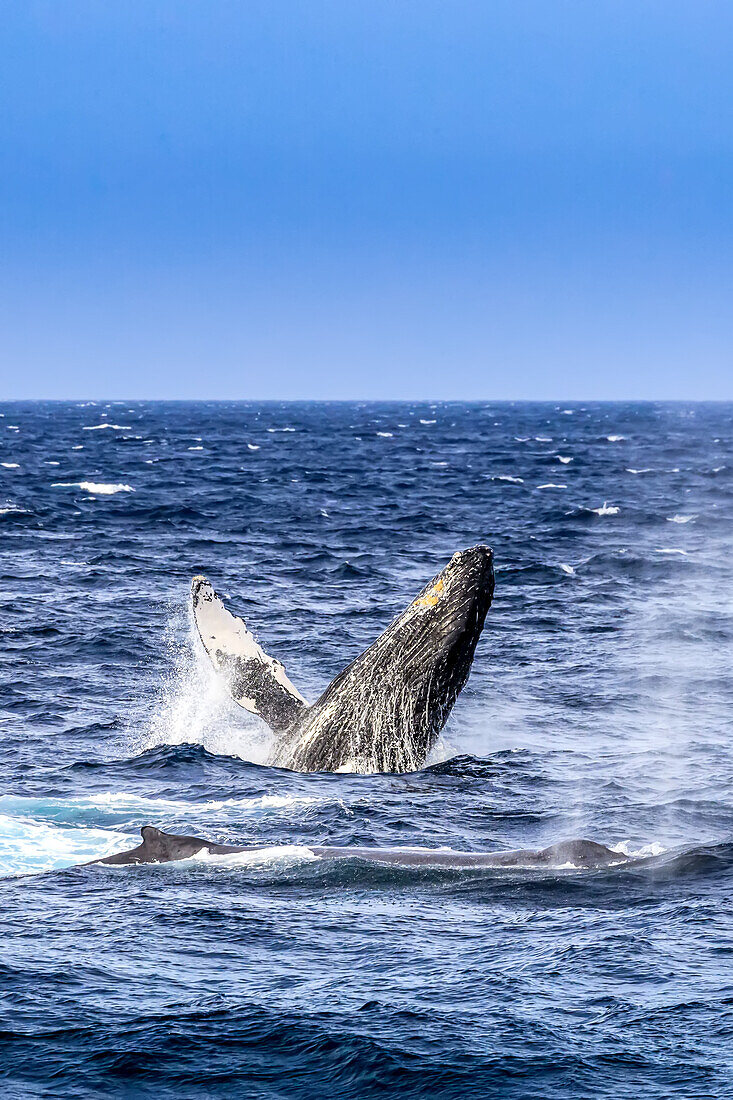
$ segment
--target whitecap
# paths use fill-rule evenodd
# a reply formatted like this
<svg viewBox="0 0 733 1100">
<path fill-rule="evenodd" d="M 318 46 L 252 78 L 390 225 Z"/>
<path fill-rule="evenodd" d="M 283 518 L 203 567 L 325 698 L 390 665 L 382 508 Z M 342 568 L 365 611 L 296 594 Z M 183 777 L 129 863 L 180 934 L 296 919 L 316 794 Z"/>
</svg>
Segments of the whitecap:
<svg viewBox="0 0 733 1100">
<path fill-rule="evenodd" d="M 83 445 L 73 445 L 71 449 L 76 451 L 79 450 L 83 449 Z"/>
<path fill-rule="evenodd" d="M 626 856 L 630 858 L 643 858 L 661 855 L 667 851 L 667 848 L 657 842 L 652 842 L 639 848 L 633 848 L 630 841 L 622 841 L 615 845 L 610 846 L 610 850 Z"/>
<path fill-rule="evenodd" d="M 389 432 L 379 432 L 379 430 L 376 434 L 381 437 L 388 438 L 389 438 L 393 437 L 393 433 Z"/>
<path fill-rule="evenodd" d="M 294 432 L 296 429 L 292 427 L 288 427 L 276 428 L 272 427 L 267 429 L 268 433 L 283 432 Z"/>
<path fill-rule="evenodd" d="M 622 441 L 626 438 L 622 435 L 610 435 L 606 437 L 607 441 L 612 442 Z"/>
<path fill-rule="evenodd" d="M 575 571 L 574 567 L 564 563 L 560 563 L 560 569 L 564 572 L 569 575 L 575 575 Z"/>
<path fill-rule="evenodd" d="M 424 425 L 431 425 L 436 423 L 437 421 L 434 419 L 424 419 L 420 418 L 420 423 Z"/>
<path fill-rule="evenodd" d="M 502 481 L 511 483 L 524 484 L 523 478 L 510 475 L 494 475 L 490 480 Z"/>
<path fill-rule="evenodd" d="M 61 464 L 57 461 L 53 460 L 44 460 L 46 464 L 54 466 L 57 466 Z"/>
<path fill-rule="evenodd" d="M 79 488 L 88 493 L 99 495 L 112 495 L 121 492 L 135 492 L 134 488 L 124 483 L 98 483 L 85 481 L 74 483 L 53 483 L 51 487 L 68 487 Z"/>
<path fill-rule="evenodd" d="M 20 468 L 18 463 L 2 462 L 0 465 L 5 468 L 10 469 L 18 469 Z"/>
<path fill-rule="evenodd" d="M 204 450 L 203 446 L 197 445 L 196 446 L 192 446 L 187 449 L 190 451 L 202 451 Z"/>
<path fill-rule="evenodd" d="M 592 512 L 600 516 L 611 515 L 619 514 L 620 508 L 617 506 L 609 505 L 605 500 L 601 507 L 595 509 L 591 509 Z"/>
<path fill-rule="evenodd" d="M 101 424 L 90 426 L 84 426 L 82 429 L 86 431 L 108 429 L 126 431 L 131 430 L 131 426 L 126 426 L 114 424 L 107 422 Z"/>
<path fill-rule="evenodd" d="M 649 472 L 653 472 L 651 468 L 637 468 L 639 469 L 631 468 L 626 468 L 626 472 L 633 474 L 641 474 Z"/>
<path fill-rule="evenodd" d="M 687 515 L 680 514 L 676 514 L 671 517 L 667 517 L 667 522 L 673 522 L 679 524 L 684 524 L 694 520 L 697 516 L 695 514 Z"/>
<path fill-rule="evenodd" d="M 249 443 L 247 445 L 248 449 L 252 451 L 256 451 L 260 449 L 260 446 Z"/>
<path fill-rule="evenodd" d="M 567 465 L 573 461 L 573 457 L 560 455 L 558 454 L 556 457 L 560 463 Z"/>
<path fill-rule="evenodd" d="M 537 486 L 538 489 L 566 489 L 567 485 L 565 484 L 548 483 Z"/>
<path fill-rule="evenodd" d="M 688 556 L 688 551 L 678 548 L 658 548 L 654 551 L 659 554 L 676 555 L 681 555 Z"/>
<path fill-rule="evenodd" d="M 553 441 L 551 437 L 534 437 L 535 441 L 540 442 L 546 442 L 548 443 Z"/>
</svg>

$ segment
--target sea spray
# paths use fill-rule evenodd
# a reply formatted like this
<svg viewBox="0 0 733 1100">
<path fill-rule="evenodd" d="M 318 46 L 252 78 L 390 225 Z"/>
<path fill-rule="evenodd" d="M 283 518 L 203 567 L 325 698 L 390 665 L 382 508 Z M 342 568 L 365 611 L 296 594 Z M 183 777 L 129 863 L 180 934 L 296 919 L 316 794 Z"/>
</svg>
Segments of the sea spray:
<svg viewBox="0 0 733 1100">
<path fill-rule="evenodd" d="M 147 728 L 137 746 L 138 751 L 162 745 L 200 744 L 212 753 L 237 757 L 257 763 L 264 763 L 269 757 L 272 747 L 272 732 L 255 716 L 237 706 L 203 650 L 187 601 L 185 609 L 179 604 L 172 608 L 164 641 L 169 664 Z"/>
</svg>

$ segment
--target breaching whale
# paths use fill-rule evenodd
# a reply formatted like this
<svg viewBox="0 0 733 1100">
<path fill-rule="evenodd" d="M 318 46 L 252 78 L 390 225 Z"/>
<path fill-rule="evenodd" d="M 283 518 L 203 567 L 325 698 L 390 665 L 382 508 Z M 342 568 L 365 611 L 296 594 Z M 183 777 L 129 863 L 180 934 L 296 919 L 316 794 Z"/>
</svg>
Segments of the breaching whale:
<svg viewBox="0 0 733 1100">
<path fill-rule="evenodd" d="M 491 852 L 461 852 L 444 849 L 339 847 L 301 845 L 314 857 L 326 859 L 363 859 L 373 862 L 409 867 L 427 867 L 465 869 L 478 868 L 551 869 L 596 869 L 634 862 L 633 858 L 612 850 L 598 843 L 583 839 L 573 839 L 537 849 Z M 243 846 L 220 844 L 193 836 L 168 834 L 152 826 L 146 826 L 141 829 L 142 843 L 133 849 L 106 857 L 89 864 L 128 865 L 180 861 L 202 853 L 216 856 L 267 851 L 272 845 Z"/>
<path fill-rule="evenodd" d="M 452 558 L 373 644 L 347 666 L 311 706 L 287 677 L 283 664 L 263 652 L 243 621 L 230 613 L 205 577 L 194 577 L 191 590 L 193 614 L 200 638 L 215 668 L 222 674 L 234 699 L 247 710 L 262 717 L 278 737 L 271 763 L 298 771 L 406 772 L 422 766 L 467 679 L 494 590 L 493 554 L 490 548 L 480 545 L 454 554 Z"/>
</svg>

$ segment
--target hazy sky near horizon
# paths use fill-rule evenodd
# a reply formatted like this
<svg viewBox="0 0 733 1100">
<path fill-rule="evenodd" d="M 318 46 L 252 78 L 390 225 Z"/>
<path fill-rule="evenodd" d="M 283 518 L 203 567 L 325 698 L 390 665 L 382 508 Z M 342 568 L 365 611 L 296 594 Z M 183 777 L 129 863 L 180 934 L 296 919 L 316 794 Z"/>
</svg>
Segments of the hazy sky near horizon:
<svg viewBox="0 0 733 1100">
<path fill-rule="evenodd" d="M 319 398 L 733 398 L 733 6 L 725 0 L 251 0 L 6 0 L 0 32 L 0 397 Z"/>
</svg>

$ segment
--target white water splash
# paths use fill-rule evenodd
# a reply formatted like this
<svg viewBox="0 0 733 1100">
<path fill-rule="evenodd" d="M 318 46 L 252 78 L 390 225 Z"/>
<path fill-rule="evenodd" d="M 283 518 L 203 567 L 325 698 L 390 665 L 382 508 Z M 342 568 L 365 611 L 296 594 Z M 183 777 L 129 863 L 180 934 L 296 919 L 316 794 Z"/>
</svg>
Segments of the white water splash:
<svg viewBox="0 0 733 1100">
<path fill-rule="evenodd" d="M 0 876 L 28 874 L 60 869 L 100 859 L 135 846 L 140 842 L 134 837 L 99 828 L 60 828 L 54 825 L 26 821 L 0 815 Z"/>
<path fill-rule="evenodd" d="M 299 845 L 276 845 L 256 850 L 231 853 L 212 853 L 204 848 L 185 862 L 201 863 L 223 870 L 239 867 L 280 867 L 305 862 L 312 862 L 321 858 L 309 848 Z"/>
<path fill-rule="evenodd" d="M 231 756 L 257 763 L 266 763 L 272 753 L 273 735 L 265 723 L 236 704 L 203 649 L 189 610 L 185 613 L 179 613 L 170 624 L 166 641 L 171 659 L 171 670 L 163 685 L 153 718 L 138 750 L 164 745 L 199 744 L 212 753 Z M 185 632 L 185 640 L 181 644 L 180 635 Z"/>
</svg>

